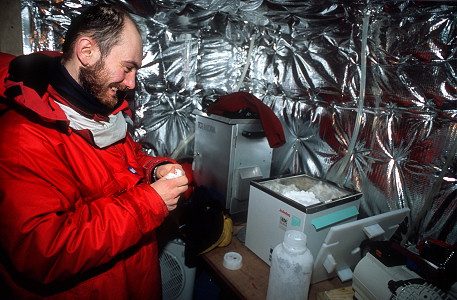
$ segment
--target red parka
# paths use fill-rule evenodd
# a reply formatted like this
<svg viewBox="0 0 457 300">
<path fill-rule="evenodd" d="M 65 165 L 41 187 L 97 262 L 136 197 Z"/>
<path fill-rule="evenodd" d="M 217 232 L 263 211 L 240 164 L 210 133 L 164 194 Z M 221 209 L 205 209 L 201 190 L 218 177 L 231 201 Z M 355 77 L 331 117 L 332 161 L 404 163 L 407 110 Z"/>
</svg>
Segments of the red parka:
<svg viewBox="0 0 457 300">
<path fill-rule="evenodd" d="M 45 296 L 49 299 L 161 299 L 161 289 L 157 242 L 155 230 L 169 213 L 162 199 L 151 186 L 151 170 L 157 165 L 171 159 L 149 157 L 142 152 L 140 145 L 133 141 L 130 135 L 111 146 L 101 149 L 91 143 L 79 133 L 71 129 L 65 114 L 55 101 L 61 97 L 49 85 L 42 96 L 24 83 L 7 80 L 9 63 L 15 56 L 0 54 L 0 94 L 3 98 L 0 103 L 0 299 L 40 299 Z M 128 108 L 126 101 L 120 109 Z"/>
</svg>

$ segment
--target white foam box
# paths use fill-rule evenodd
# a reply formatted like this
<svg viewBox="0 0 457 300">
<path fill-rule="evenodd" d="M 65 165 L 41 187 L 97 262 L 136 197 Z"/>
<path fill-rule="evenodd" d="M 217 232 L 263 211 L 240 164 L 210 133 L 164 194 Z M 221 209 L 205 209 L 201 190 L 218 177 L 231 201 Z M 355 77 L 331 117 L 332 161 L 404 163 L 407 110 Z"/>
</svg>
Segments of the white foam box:
<svg viewBox="0 0 457 300">
<path fill-rule="evenodd" d="M 248 214 L 247 219 L 245 245 L 266 263 L 271 266 L 271 254 L 275 246 L 282 242 L 286 231 L 294 229 L 304 232 L 307 236 L 307 246 L 315 259 L 331 226 L 356 220 L 359 213 L 360 199 L 362 194 L 356 191 L 339 186 L 331 182 L 302 174 L 282 177 L 254 180 L 250 184 Z M 286 185 L 294 185 L 301 191 L 315 190 L 316 185 L 320 185 L 318 190 L 322 191 L 319 195 L 315 194 L 320 201 L 315 204 L 305 205 L 272 189 L 275 184 Z"/>
</svg>

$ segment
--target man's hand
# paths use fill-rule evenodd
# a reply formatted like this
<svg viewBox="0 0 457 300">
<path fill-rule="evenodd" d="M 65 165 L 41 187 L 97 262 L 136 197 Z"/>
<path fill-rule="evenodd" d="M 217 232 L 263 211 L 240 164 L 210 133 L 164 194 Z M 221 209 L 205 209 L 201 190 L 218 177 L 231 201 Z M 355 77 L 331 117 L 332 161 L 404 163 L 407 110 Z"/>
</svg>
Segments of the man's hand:
<svg viewBox="0 0 457 300">
<path fill-rule="evenodd" d="M 151 184 L 151 185 L 162 198 L 167 207 L 169 211 L 174 210 L 177 206 L 178 201 L 182 193 L 184 193 L 188 188 L 188 180 L 182 167 L 178 164 L 167 164 L 158 166 L 156 171 L 156 175 L 159 180 Z M 166 175 L 170 173 L 175 174 L 177 169 L 181 171 L 182 176 L 174 178 L 167 179 Z"/>
</svg>

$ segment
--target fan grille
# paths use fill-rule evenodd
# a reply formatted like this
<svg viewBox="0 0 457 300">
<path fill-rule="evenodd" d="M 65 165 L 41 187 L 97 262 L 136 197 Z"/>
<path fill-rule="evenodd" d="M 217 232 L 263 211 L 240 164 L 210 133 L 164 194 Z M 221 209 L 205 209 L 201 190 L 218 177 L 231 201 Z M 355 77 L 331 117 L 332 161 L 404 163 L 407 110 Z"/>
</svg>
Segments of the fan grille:
<svg viewBox="0 0 457 300">
<path fill-rule="evenodd" d="M 396 290 L 396 294 L 391 297 L 391 300 L 445 300 L 449 298 L 439 289 L 432 285 L 424 283 L 425 284 L 407 283 Z"/>
<path fill-rule="evenodd" d="M 163 299 L 171 300 L 179 297 L 183 290 L 185 283 L 184 272 L 183 268 L 175 256 L 168 252 L 169 251 L 164 250 L 159 257 L 161 269 L 162 284 L 163 294 Z"/>
</svg>

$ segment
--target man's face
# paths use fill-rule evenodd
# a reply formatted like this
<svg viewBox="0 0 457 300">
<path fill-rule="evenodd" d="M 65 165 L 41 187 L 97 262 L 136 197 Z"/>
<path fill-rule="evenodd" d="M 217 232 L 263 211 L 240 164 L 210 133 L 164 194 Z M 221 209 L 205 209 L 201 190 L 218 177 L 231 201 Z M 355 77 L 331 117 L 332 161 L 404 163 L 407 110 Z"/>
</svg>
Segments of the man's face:
<svg viewBox="0 0 457 300">
<path fill-rule="evenodd" d="M 126 90 L 126 87 L 120 83 L 114 82 L 110 83 L 110 80 L 106 70 L 104 60 L 100 59 L 95 65 L 86 67 L 81 67 L 79 75 L 79 81 L 84 89 L 95 97 L 103 104 L 107 107 L 113 109 L 122 99 L 117 97 L 124 93 L 117 93 L 112 95 L 111 91 L 113 87 L 117 88 L 120 92 Z"/>
<path fill-rule="evenodd" d="M 100 59 L 94 64 L 90 66 L 81 67 L 79 74 L 79 81 L 83 88 L 97 98 L 102 104 L 111 109 L 116 107 L 119 102 L 123 100 L 126 90 L 135 88 L 135 80 L 136 72 L 141 65 L 142 57 L 142 41 L 134 25 L 127 19 L 125 26 L 120 42 L 112 48 L 106 57 Z"/>
</svg>

